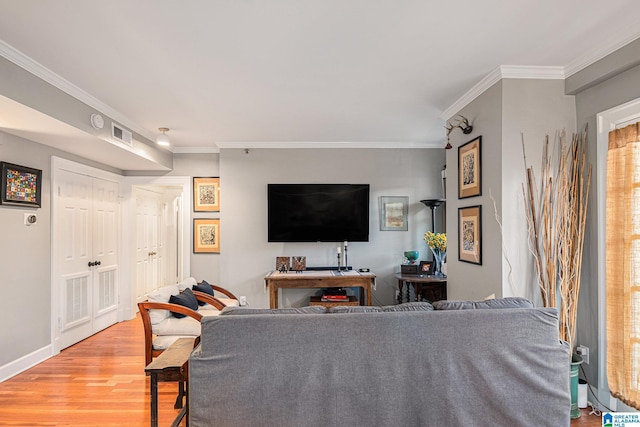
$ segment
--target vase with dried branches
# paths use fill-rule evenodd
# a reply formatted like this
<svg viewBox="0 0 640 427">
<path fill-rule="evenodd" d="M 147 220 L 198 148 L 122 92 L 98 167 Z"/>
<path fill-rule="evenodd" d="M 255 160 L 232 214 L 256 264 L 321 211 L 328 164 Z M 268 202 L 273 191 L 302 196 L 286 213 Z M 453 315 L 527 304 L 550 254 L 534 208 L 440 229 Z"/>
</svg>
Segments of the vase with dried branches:
<svg viewBox="0 0 640 427">
<path fill-rule="evenodd" d="M 559 326 L 560 338 L 569 343 L 572 350 L 575 342 L 578 302 L 581 280 L 581 271 L 589 191 L 592 169 L 586 160 L 586 129 L 583 133 L 573 135 L 571 142 L 567 143 L 566 133 L 562 131 L 559 136 L 559 146 L 556 145 L 554 152 L 550 152 L 548 135 L 545 139 L 540 180 L 537 180 L 533 170 L 527 163 L 525 153 L 526 182 L 523 186 L 523 192 L 528 225 L 529 247 L 534 259 L 538 285 L 544 307 L 558 307 L 560 317 Z"/>
</svg>

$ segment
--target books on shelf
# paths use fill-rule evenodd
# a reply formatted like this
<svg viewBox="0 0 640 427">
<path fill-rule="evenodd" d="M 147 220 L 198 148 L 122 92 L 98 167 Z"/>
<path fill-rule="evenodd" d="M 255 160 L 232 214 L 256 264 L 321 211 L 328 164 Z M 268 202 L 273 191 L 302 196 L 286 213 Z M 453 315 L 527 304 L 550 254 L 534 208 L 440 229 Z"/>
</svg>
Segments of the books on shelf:
<svg viewBox="0 0 640 427">
<path fill-rule="evenodd" d="M 328 302 L 345 301 L 349 301 L 349 298 L 347 294 L 345 289 L 339 288 L 331 288 L 323 290 L 321 301 Z"/>
</svg>

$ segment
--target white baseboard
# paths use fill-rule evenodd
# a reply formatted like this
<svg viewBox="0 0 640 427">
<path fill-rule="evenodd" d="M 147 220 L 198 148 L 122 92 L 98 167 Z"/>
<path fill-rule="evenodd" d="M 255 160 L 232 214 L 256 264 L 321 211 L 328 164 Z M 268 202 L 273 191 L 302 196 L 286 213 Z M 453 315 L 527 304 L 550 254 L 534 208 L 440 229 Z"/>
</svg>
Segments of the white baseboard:
<svg viewBox="0 0 640 427">
<path fill-rule="evenodd" d="M 53 348 L 51 344 L 44 347 L 0 367 L 0 383 L 52 357 L 53 353 Z"/>
</svg>

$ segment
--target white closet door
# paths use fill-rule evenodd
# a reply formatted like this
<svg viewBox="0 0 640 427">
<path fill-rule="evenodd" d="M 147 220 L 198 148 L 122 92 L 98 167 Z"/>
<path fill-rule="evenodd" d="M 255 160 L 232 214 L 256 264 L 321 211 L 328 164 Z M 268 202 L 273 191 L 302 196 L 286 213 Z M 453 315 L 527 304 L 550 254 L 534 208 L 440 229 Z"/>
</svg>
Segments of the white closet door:
<svg viewBox="0 0 640 427">
<path fill-rule="evenodd" d="M 58 185 L 55 206 L 55 222 L 54 261 L 59 275 L 55 278 L 58 282 L 59 306 L 58 322 L 60 334 L 58 348 L 63 349 L 109 326 L 117 321 L 117 276 L 118 184 L 65 170 L 59 169 L 56 177 Z"/>
<path fill-rule="evenodd" d="M 136 302 L 146 300 L 146 294 L 162 286 L 164 279 L 161 268 L 164 249 L 163 238 L 161 230 L 163 216 L 162 193 L 143 188 L 135 188 L 136 205 L 135 220 L 135 234 L 136 238 L 135 253 L 135 278 Z"/>
</svg>

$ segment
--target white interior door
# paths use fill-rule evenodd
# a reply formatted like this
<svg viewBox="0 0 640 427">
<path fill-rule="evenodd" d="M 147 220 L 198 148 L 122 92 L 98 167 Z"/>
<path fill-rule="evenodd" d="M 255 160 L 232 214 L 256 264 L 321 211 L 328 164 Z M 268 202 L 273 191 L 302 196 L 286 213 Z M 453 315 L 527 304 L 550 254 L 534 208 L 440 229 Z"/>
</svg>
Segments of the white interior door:
<svg viewBox="0 0 640 427">
<path fill-rule="evenodd" d="M 144 301 L 146 294 L 162 286 L 164 282 L 163 265 L 165 244 L 162 231 L 163 217 L 163 193 L 153 189 L 139 187 L 134 190 L 135 202 L 135 282 L 136 302 Z"/>
<path fill-rule="evenodd" d="M 58 348 L 63 349 L 109 326 L 117 321 L 117 290 L 118 264 L 117 260 L 118 236 L 118 183 L 99 179 L 66 170 L 56 170 L 57 195 L 54 191 L 55 203 L 54 230 L 54 258 L 58 298 L 58 323 L 59 335 Z"/>
</svg>

